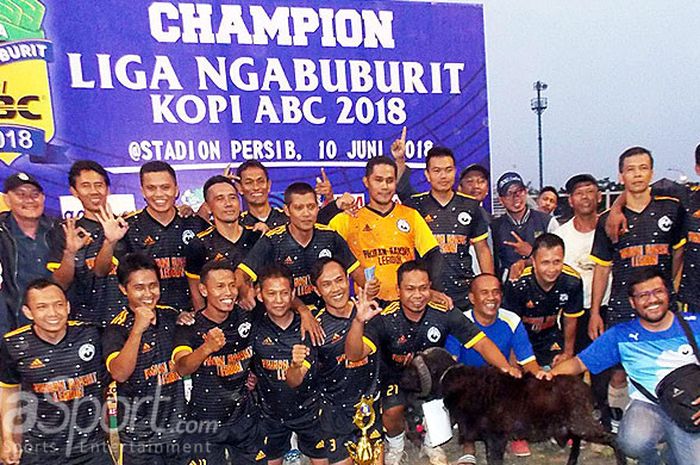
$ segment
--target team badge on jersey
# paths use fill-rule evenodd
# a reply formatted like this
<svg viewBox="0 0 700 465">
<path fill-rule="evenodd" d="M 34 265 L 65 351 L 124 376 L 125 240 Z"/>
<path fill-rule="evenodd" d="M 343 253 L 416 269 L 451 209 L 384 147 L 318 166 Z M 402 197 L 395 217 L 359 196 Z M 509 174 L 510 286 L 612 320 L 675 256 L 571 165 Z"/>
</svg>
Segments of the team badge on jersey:
<svg viewBox="0 0 700 465">
<path fill-rule="evenodd" d="M 665 215 L 659 219 L 657 223 L 658 226 L 661 231 L 666 232 L 670 231 L 671 228 L 673 224 L 673 220 L 667 216 Z"/>
<path fill-rule="evenodd" d="M 561 303 L 564 303 L 568 302 L 569 297 L 567 293 L 562 293 L 559 295 L 559 299 Z"/>
<path fill-rule="evenodd" d="M 467 212 L 461 212 L 458 216 L 457 218 L 460 224 L 465 225 L 465 226 L 470 224 L 472 220 L 472 219 L 471 215 Z"/>
<path fill-rule="evenodd" d="M 87 343 L 82 345 L 79 349 L 78 354 L 81 360 L 88 362 L 92 360 L 95 354 L 95 347 L 92 343 Z"/>
<path fill-rule="evenodd" d="M 195 236 L 195 232 L 190 229 L 188 229 L 182 232 L 182 241 L 186 246 Z"/>
<path fill-rule="evenodd" d="M 331 258 L 332 256 L 332 254 L 330 250 L 326 248 L 323 248 L 319 253 L 318 258 Z"/>
<path fill-rule="evenodd" d="M 431 327 L 430 327 L 427 333 L 427 337 L 429 341 L 433 343 L 437 343 L 440 340 L 441 334 L 440 330 L 437 327 L 433 326 Z"/>
<path fill-rule="evenodd" d="M 397 226 L 398 230 L 402 232 L 407 233 L 411 230 L 410 225 L 405 219 L 399 219 L 397 222 Z"/>
<path fill-rule="evenodd" d="M 245 322 L 238 326 L 238 332 L 241 337 L 244 338 L 248 337 L 251 327 L 251 323 L 249 322 Z"/>
</svg>

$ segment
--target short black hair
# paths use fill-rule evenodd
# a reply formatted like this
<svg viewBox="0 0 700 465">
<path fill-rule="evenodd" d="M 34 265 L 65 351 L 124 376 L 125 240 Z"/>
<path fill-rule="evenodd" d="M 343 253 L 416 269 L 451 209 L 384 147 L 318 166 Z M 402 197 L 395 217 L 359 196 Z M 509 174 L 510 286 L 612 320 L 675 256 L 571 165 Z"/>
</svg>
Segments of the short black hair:
<svg viewBox="0 0 700 465">
<path fill-rule="evenodd" d="M 698 144 L 695 149 L 695 161 L 696 165 L 700 165 L 700 144 Z"/>
<path fill-rule="evenodd" d="M 203 285 L 205 283 L 208 276 L 211 272 L 219 270 L 231 271 L 232 273 L 236 273 L 231 263 L 227 260 L 220 260 L 212 259 L 205 263 L 200 272 L 200 281 Z"/>
<path fill-rule="evenodd" d="M 257 168 L 262 170 L 265 176 L 265 178 L 269 180 L 269 174 L 267 169 L 260 161 L 256 160 L 246 160 L 245 162 L 241 163 L 238 167 L 236 171 L 236 175 L 240 178 L 243 172 L 249 169 L 253 168 Z"/>
<path fill-rule="evenodd" d="M 395 161 L 389 157 L 383 156 L 378 156 L 370 159 L 367 163 L 365 169 L 365 177 L 369 177 L 372 173 L 375 166 L 383 165 L 387 165 L 392 167 L 394 171 L 395 176 L 397 175 L 398 169 Z"/>
<path fill-rule="evenodd" d="M 150 173 L 165 172 L 169 173 L 177 185 L 177 177 L 175 171 L 171 165 L 165 162 L 161 161 L 151 161 L 144 164 L 141 168 L 139 173 L 140 177 L 140 182 L 143 183 L 143 178 L 145 174 Z"/>
<path fill-rule="evenodd" d="M 23 304 L 27 306 L 29 292 L 33 290 L 42 290 L 51 287 L 57 287 L 66 298 L 65 290 L 56 282 L 46 278 L 38 278 L 31 281 L 27 286 L 24 292 L 23 297 Z"/>
<path fill-rule="evenodd" d="M 287 280 L 291 289 L 294 289 L 294 281 L 292 273 L 289 268 L 281 264 L 273 263 L 263 269 L 263 271 L 259 274 L 258 279 L 258 285 L 262 287 L 265 281 L 270 280 L 268 279 L 282 278 Z"/>
<path fill-rule="evenodd" d="M 101 176 L 108 187 L 110 186 L 110 179 L 108 174 L 104 167 L 95 161 L 91 160 L 78 160 L 71 165 L 68 175 L 69 185 L 74 188 L 76 187 L 76 181 L 77 179 L 83 171 L 93 171 Z"/>
<path fill-rule="evenodd" d="M 629 297 L 633 297 L 635 292 L 634 291 L 635 286 L 656 278 L 660 278 L 668 291 L 668 286 L 665 278 L 658 268 L 654 267 L 648 267 L 634 272 L 631 277 L 627 290 Z"/>
<path fill-rule="evenodd" d="M 441 157 L 449 157 L 456 166 L 456 161 L 452 150 L 446 147 L 440 146 L 434 146 L 429 150 L 425 159 L 426 169 L 430 166 L 430 160 Z"/>
<path fill-rule="evenodd" d="M 285 205 L 290 205 L 292 200 L 292 195 L 305 195 L 310 193 L 315 195 L 315 191 L 311 185 L 305 182 L 294 182 L 287 187 L 284 192 L 284 201 Z"/>
<path fill-rule="evenodd" d="M 229 178 L 225 176 L 221 175 L 216 175 L 211 177 L 204 183 L 203 188 L 203 195 L 206 202 L 207 196 L 208 191 L 213 185 L 221 183 L 227 184 L 233 187 L 237 193 L 237 190 L 234 182 Z"/>
<path fill-rule="evenodd" d="M 322 257 L 315 261 L 311 268 L 310 272 L 311 282 L 315 285 L 322 274 L 324 270 L 326 265 L 330 263 L 335 263 L 339 265 L 344 271 L 345 269 L 344 265 L 338 259 L 331 257 Z"/>
<path fill-rule="evenodd" d="M 564 242 L 561 237 L 555 234 L 551 233 L 544 233 L 537 237 L 534 242 L 532 248 L 532 255 L 533 257 L 538 250 L 543 248 L 548 249 L 552 249 L 557 247 L 561 247 L 564 252 L 565 250 L 565 246 Z"/>
<path fill-rule="evenodd" d="M 475 282 L 480 278 L 485 277 L 491 277 L 495 278 L 498 282 L 499 286 L 502 290 L 502 284 L 498 276 L 492 273 L 484 272 L 482 272 L 474 277 L 469 284 L 469 292 L 473 294 Z"/>
<path fill-rule="evenodd" d="M 542 195 L 542 194 L 546 192 L 550 192 L 554 193 L 558 201 L 559 197 L 559 195 L 556 188 L 553 186 L 544 186 L 540 191 L 538 195 L 538 197 Z"/>
<path fill-rule="evenodd" d="M 623 173 L 623 169 L 624 161 L 628 158 L 638 155 L 648 155 L 652 170 L 654 165 L 654 160 L 650 150 L 640 146 L 636 146 L 627 149 L 620 155 L 618 163 L 619 173 Z"/>
<path fill-rule="evenodd" d="M 141 253 L 129 253 L 120 259 L 117 269 L 117 276 L 119 284 L 125 287 L 131 274 L 137 271 L 144 270 L 150 270 L 154 272 L 160 281 L 159 270 L 155 262 L 152 258 Z"/>
<path fill-rule="evenodd" d="M 416 271 L 420 271 L 425 272 L 428 276 L 429 280 L 432 281 L 429 268 L 427 264 L 424 260 L 412 260 L 405 262 L 401 265 L 399 267 L 397 271 L 397 284 L 400 285 L 402 281 L 404 274 L 410 272 Z"/>
</svg>

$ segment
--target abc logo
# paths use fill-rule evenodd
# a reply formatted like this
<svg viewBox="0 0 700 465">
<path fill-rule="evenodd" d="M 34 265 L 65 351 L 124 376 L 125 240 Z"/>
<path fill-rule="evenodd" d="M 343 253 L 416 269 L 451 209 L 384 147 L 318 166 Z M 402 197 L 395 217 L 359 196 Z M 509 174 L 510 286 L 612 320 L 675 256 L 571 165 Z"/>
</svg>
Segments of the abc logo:
<svg viewBox="0 0 700 465">
<path fill-rule="evenodd" d="M 22 97 L 17 100 L 11 95 L 0 95 L 0 120 L 7 119 L 14 119 L 18 115 L 23 118 L 29 120 L 41 120 L 42 116 L 33 112 L 30 108 L 30 104 L 34 102 L 39 102 L 39 96 L 35 95 L 27 95 Z"/>
</svg>

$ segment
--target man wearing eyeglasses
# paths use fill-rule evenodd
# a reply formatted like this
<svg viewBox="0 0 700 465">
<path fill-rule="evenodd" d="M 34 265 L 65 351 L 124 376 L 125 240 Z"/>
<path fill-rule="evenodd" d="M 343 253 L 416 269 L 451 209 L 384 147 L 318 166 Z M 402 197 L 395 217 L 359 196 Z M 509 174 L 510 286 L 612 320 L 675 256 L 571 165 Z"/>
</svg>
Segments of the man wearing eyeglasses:
<svg viewBox="0 0 700 465">
<path fill-rule="evenodd" d="M 2 272 L 0 279 L 0 300 L 5 302 L 0 304 L 1 309 L 4 305 L 8 309 L 0 314 L 0 335 L 10 330 L 31 323 L 21 311 L 22 295 L 29 282 L 37 278 L 46 277 L 52 273 L 46 268 L 50 247 L 50 237 L 54 222 L 44 215 L 45 198 L 43 188 L 35 178 L 28 174 L 20 172 L 5 178 L 4 185 L 5 201 L 11 211 L 0 214 L 0 268 Z"/>
<path fill-rule="evenodd" d="M 514 172 L 506 172 L 498 179 L 497 190 L 500 200 L 507 212 L 494 220 L 491 226 L 493 238 L 497 275 L 503 279 L 517 279 L 529 261 L 534 241 L 541 234 L 555 231 L 559 223 L 550 215 L 530 208 L 527 203 L 527 189 L 520 175 Z"/>
</svg>

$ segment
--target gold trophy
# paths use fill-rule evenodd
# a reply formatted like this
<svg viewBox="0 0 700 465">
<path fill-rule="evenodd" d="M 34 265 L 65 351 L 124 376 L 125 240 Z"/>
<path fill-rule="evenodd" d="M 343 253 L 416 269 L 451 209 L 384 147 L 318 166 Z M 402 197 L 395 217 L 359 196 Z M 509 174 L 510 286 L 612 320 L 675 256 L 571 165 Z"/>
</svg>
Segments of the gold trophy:
<svg viewBox="0 0 700 465">
<path fill-rule="evenodd" d="M 381 465 L 383 444 L 380 436 L 376 430 L 370 433 L 376 419 L 376 415 L 373 406 L 375 399 L 371 397 L 363 396 L 357 404 L 355 404 L 356 412 L 353 418 L 353 422 L 361 432 L 361 436 L 357 443 L 349 441 L 345 444 L 350 456 L 356 465 Z"/>
</svg>

